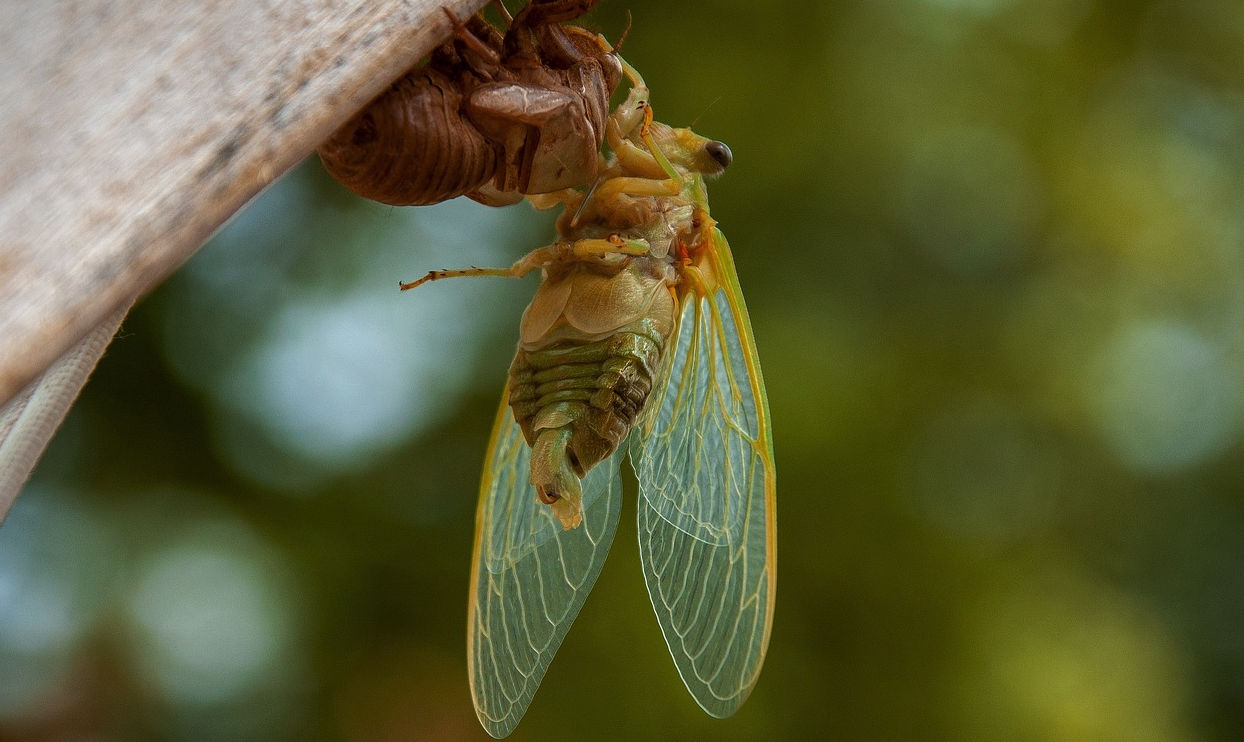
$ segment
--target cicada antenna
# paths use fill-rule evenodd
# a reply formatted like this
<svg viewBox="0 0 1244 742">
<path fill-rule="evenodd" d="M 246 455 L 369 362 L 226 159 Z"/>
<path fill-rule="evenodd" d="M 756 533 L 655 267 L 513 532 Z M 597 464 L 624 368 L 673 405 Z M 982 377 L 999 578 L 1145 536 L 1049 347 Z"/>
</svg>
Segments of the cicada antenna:
<svg viewBox="0 0 1244 742">
<path fill-rule="evenodd" d="M 633 24 L 633 17 L 631 12 L 628 8 L 627 13 L 627 23 L 622 33 L 614 45 L 613 49 L 614 53 L 620 52 Z"/>
<path fill-rule="evenodd" d="M 721 100 L 721 96 L 718 96 L 705 107 L 696 117 L 687 128 L 694 129 L 701 117 L 702 117 L 717 103 Z"/>
</svg>

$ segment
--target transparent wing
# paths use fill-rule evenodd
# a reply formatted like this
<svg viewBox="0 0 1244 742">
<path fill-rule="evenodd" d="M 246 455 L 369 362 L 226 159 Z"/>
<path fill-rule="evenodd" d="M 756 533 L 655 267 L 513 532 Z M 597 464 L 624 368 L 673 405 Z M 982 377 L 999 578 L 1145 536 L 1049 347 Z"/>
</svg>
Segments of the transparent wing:
<svg viewBox="0 0 1244 742">
<path fill-rule="evenodd" d="M 74 401 L 117 330 L 127 311 L 127 306 L 108 317 L 63 355 L 45 372 L 0 409 L 0 522 L 3 518 Z"/>
<path fill-rule="evenodd" d="M 621 500 L 618 452 L 592 469 L 584 481 L 583 524 L 565 531 L 548 506 L 538 502 L 536 492 L 529 482 L 530 451 L 503 395 L 486 462 L 477 517 L 476 539 L 468 623 L 468 660 L 471 686 L 477 715 L 487 732 L 497 739 L 508 735 L 523 716 L 549 664 L 599 574 L 616 530 Z"/>
<path fill-rule="evenodd" d="M 775 585 L 775 480 L 767 403 L 749 322 L 726 243 L 718 232 L 712 273 L 690 268 L 693 288 L 684 295 L 679 323 L 672 342 L 668 382 L 648 411 L 642 435 L 632 437 L 632 458 L 639 483 L 639 544 L 645 579 L 657 617 L 674 660 L 689 691 L 705 711 L 718 718 L 732 715 L 748 696 L 760 672 L 771 627 Z"/>
</svg>

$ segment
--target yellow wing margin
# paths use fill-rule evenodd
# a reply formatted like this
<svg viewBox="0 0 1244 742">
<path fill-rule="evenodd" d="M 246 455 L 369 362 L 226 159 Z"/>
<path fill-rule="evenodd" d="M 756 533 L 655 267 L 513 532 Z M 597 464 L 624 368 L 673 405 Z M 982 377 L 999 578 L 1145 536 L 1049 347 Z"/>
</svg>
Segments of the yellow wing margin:
<svg viewBox="0 0 1244 742">
<path fill-rule="evenodd" d="M 497 739 L 507 736 L 521 720 L 553 657 L 599 575 L 615 533 L 621 506 L 621 485 L 618 473 L 619 452 L 594 467 L 584 480 L 584 509 L 582 525 L 565 531 L 548 506 L 540 503 L 530 481 L 530 450 L 508 406 L 508 394 L 503 394 L 486 458 L 477 515 L 467 633 L 469 677 L 476 714 L 487 732 Z"/>
<path fill-rule="evenodd" d="M 733 715 L 750 694 L 760 672 L 771 631 L 776 587 L 776 485 L 768 405 L 749 319 L 726 238 L 714 228 L 712 249 L 706 271 L 691 266 L 681 288 L 680 318 L 668 352 L 668 380 L 647 411 L 641 435 L 632 437 L 631 454 L 640 488 L 638 512 L 641 562 L 652 603 L 673 659 L 688 690 L 707 713 L 718 718 Z"/>
</svg>

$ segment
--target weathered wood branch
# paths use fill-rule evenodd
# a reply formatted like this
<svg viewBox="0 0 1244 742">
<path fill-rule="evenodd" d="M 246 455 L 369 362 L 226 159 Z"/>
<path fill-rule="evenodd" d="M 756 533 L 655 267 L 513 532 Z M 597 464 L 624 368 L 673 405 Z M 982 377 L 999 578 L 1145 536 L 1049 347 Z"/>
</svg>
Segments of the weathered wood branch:
<svg viewBox="0 0 1244 742">
<path fill-rule="evenodd" d="M 143 296 L 185 261 L 222 223 L 451 32 L 442 5 L 462 17 L 482 7 L 483 0 L 79 0 L 0 0 L 0 205 L 0 407 L 109 316 Z"/>
</svg>

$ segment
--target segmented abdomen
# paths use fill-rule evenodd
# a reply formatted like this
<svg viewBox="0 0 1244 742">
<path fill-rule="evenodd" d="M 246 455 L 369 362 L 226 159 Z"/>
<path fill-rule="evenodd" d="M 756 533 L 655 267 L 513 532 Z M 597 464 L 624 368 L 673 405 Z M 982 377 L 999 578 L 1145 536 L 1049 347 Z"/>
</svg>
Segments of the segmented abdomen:
<svg viewBox="0 0 1244 742">
<path fill-rule="evenodd" d="M 459 84 L 434 69 L 402 76 L 389 90 L 335 132 L 318 150 L 326 169 L 337 180 L 361 196 L 392 205 L 427 205 L 470 193 L 491 181 L 497 168 L 497 155 L 493 145 L 461 115 L 462 93 Z"/>
<path fill-rule="evenodd" d="M 519 350 L 510 369 L 510 401 L 515 417 L 530 445 L 535 446 L 542 432 L 562 440 L 567 461 L 580 479 L 595 465 L 613 453 L 635 423 L 652 389 L 658 372 L 668 330 L 662 318 L 644 317 L 604 339 L 585 343 L 565 342 L 537 351 Z"/>
</svg>

